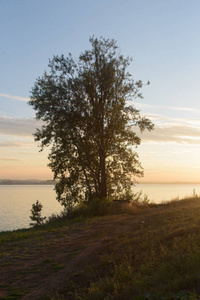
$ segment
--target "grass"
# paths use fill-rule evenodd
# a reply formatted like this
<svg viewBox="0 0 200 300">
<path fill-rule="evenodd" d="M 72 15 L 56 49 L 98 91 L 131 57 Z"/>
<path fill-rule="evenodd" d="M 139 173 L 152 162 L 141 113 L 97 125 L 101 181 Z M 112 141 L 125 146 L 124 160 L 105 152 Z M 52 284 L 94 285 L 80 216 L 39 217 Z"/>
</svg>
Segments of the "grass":
<svg viewBox="0 0 200 300">
<path fill-rule="evenodd" d="M 45 243 L 44 235 L 48 233 L 48 243 L 53 239 L 52 234 L 64 238 L 63 228 L 73 225 L 78 231 L 87 222 L 94 226 L 98 225 L 101 220 L 112 223 L 111 213 L 117 214 L 132 215 L 132 220 L 137 219 L 130 228 L 127 223 L 126 230 L 117 231 L 106 239 L 100 250 L 89 256 L 87 260 L 79 262 L 79 270 L 67 278 L 65 287 L 58 287 L 56 291 L 44 298 L 54 300 L 64 299 L 85 300 L 118 300 L 122 299 L 151 300 L 168 300 L 172 299 L 187 300 L 196 300 L 200 298 L 200 199 L 196 193 L 193 198 L 186 199 L 158 205 L 151 205 L 146 202 L 111 210 L 113 204 L 108 204 L 108 207 L 100 207 L 98 203 L 94 203 L 94 206 L 87 210 L 84 205 L 71 213 L 67 220 L 65 215 L 52 217 L 47 224 L 36 228 L 0 233 L 0 241 L 4 246 L 1 256 L 7 258 L 10 254 L 10 248 L 17 244 L 18 248 L 23 248 L 23 242 L 30 241 L 30 245 L 34 240 L 38 243 Z M 47 258 L 43 261 L 43 265 L 49 265 L 53 271 L 58 272 L 64 268 L 65 264 Z M 24 291 L 14 287 L 4 299 L 19 299 Z M 69 259 L 75 259 L 83 251 L 77 248 L 69 253 Z M 109 234 L 105 228 L 105 232 L 97 233 L 93 238 L 93 242 Z M 120 230 L 120 224 L 116 225 Z"/>
<path fill-rule="evenodd" d="M 91 278 L 88 273 L 89 283 L 88 288 L 77 285 L 73 290 L 64 292 L 72 295 L 70 299 L 88 300 L 113 299 L 170 299 L 189 299 L 191 300 L 200 299 L 200 289 L 199 285 L 200 279 L 200 199 L 186 199 L 182 201 L 173 201 L 162 206 L 164 207 L 163 211 L 152 216 L 145 213 L 145 220 L 136 226 L 135 230 L 131 231 L 115 236 L 100 256 L 100 264 L 94 266 Z M 198 202 L 198 206 L 193 204 Z"/>
<path fill-rule="evenodd" d="M 8 289 L 9 291 L 7 296 L 3 297 L 0 298 L 2 300 L 14 300 L 21 299 L 28 291 L 29 293 L 29 289 L 21 288 L 17 286 L 8 286 Z M 1 289 L 1 285 L 0 287 Z"/>
<path fill-rule="evenodd" d="M 124 213 L 131 213 L 138 212 L 151 205 L 153 206 L 153 204 L 148 204 L 148 202 L 145 197 L 145 199 L 137 199 L 134 206 L 130 207 L 126 205 L 118 206 L 112 201 L 108 199 L 99 203 L 99 200 L 94 201 L 88 205 L 86 203 L 82 203 L 74 209 L 70 210 L 68 213 L 64 211 L 59 214 L 52 214 L 46 221 L 43 225 L 37 226 L 27 229 L 21 229 L 10 231 L 0 232 L 0 243 L 12 241 L 18 241 L 27 239 L 31 238 L 41 238 L 42 233 L 48 231 L 55 231 L 53 232 L 59 231 L 59 229 L 63 227 L 68 226 L 89 220 L 94 217 L 98 217 L 108 215 L 112 215 Z"/>
<path fill-rule="evenodd" d="M 116 238 L 113 242 L 112 252 L 113 260 L 110 266 L 112 269 L 111 275 L 96 281 L 92 281 L 86 295 L 82 298 L 93 299 L 113 299 L 120 299 L 132 297 L 135 299 L 164 299 L 166 295 L 185 294 L 184 298 L 177 298 L 186 299 L 192 295 L 195 300 L 200 291 L 198 285 L 200 278 L 200 233 L 199 228 L 200 216 L 193 212 L 192 217 L 182 211 L 178 211 L 160 215 L 148 222 L 144 227 L 139 229 L 136 236 L 131 232 Z M 126 249 L 122 255 L 123 249 Z M 171 299 L 175 299 L 174 295 Z"/>
</svg>

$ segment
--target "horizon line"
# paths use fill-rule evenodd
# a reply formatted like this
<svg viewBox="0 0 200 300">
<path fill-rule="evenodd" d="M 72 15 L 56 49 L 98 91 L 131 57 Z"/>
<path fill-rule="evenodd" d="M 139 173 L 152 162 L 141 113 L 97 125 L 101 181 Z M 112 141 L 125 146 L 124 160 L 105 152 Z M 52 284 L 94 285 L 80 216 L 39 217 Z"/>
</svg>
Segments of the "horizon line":
<svg viewBox="0 0 200 300">
<path fill-rule="evenodd" d="M 198 181 L 154 181 L 150 180 L 148 181 L 141 181 L 135 182 L 135 185 L 144 184 L 200 184 L 200 182 Z M 57 181 L 53 179 L 32 179 L 34 178 L 30 179 L 18 179 L 14 178 L 16 179 L 8 178 L 0 178 L 0 182 L 3 181 L 25 181 L 23 182 L 30 181 Z"/>
</svg>

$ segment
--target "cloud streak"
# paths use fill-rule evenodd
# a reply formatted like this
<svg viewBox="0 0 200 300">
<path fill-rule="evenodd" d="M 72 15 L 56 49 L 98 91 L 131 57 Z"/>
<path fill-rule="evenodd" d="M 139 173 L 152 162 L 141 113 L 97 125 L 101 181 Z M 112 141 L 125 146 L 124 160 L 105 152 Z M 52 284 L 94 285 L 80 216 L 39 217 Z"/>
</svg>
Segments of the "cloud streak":
<svg viewBox="0 0 200 300">
<path fill-rule="evenodd" d="M 41 127 L 42 123 L 43 122 L 36 121 L 35 119 L 23 118 L 13 118 L 5 116 L 1 116 L 0 119 L 0 134 L 7 135 L 18 136 L 22 136 L 26 137 L 28 136 L 30 137 L 36 131 L 36 127 Z"/>
<path fill-rule="evenodd" d="M 14 162 L 17 161 L 15 162 L 24 161 L 22 159 L 12 158 L 0 158 L 0 161 L 3 162 Z"/>
<path fill-rule="evenodd" d="M 148 143 L 152 142 L 161 143 L 167 143 L 171 142 L 193 144 L 200 144 L 200 121 L 198 118 L 194 119 L 178 118 L 174 118 L 164 115 L 149 112 L 144 114 L 155 123 L 155 129 L 151 132 L 146 131 L 140 135 L 139 130 L 133 127 L 133 130 L 141 136 L 142 144 L 143 143 Z M 33 133 L 35 133 L 37 127 L 40 128 L 43 123 L 32 118 L 15 118 L 4 116 L 0 116 L 0 134 L 6 136 L 14 136 L 20 138 L 31 138 L 33 141 Z M 21 147 L 20 143 L 16 143 L 15 141 L 10 142 L 6 141 L 0 143 L 0 147 Z M 181 107 L 167 107 L 175 110 L 193 111 L 195 112 L 200 111 L 197 109 Z M 146 108 L 150 108 L 150 105 L 147 105 Z M 163 108 L 165 106 L 158 106 Z"/>
<path fill-rule="evenodd" d="M 15 96 L 7 94 L 4 94 L 0 93 L 0 97 L 3 97 L 17 100 L 27 102 L 31 99 L 27 98 L 19 96 Z"/>
<path fill-rule="evenodd" d="M 185 118 L 174 118 L 164 115 L 152 113 L 146 113 L 145 116 L 152 120 L 155 125 L 155 129 L 151 132 L 146 131 L 142 134 L 140 134 L 139 130 L 134 128 L 133 130 L 137 132 L 137 134 L 141 137 L 142 143 L 169 143 L 174 142 L 172 143 L 187 144 L 196 144 L 200 145 L 200 120 L 197 118 L 193 119 Z M 197 111 L 199 110 L 193 109 L 187 111 Z M 182 107 L 180 110 L 185 110 L 187 109 Z M 173 109 L 177 109 L 175 106 Z"/>
<path fill-rule="evenodd" d="M 8 148 L 6 147 L 13 148 L 18 148 L 22 146 L 22 144 L 18 142 L 15 142 L 8 141 L 4 142 L 1 142 L 0 144 L 0 148 Z"/>
<path fill-rule="evenodd" d="M 154 131 L 150 132 L 145 132 L 142 134 L 140 136 L 143 143 L 155 142 L 160 143 L 167 143 L 171 142 L 190 144 L 200 144 L 200 129 L 192 127 L 186 126 L 170 125 L 166 125 L 168 126 L 156 126 Z"/>
<path fill-rule="evenodd" d="M 138 102 L 134 102 L 134 105 L 139 109 L 157 108 L 162 109 L 168 109 L 178 111 L 186 111 L 191 112 L 200 113 L 200 109 L 185 107 L 176 107 L 170 106 L 154 105 L 143 103 Z M 17 100 L 26 102 L 30 101 L 30 98 L 29 98 L 18 96 L 7 94 L 0 93 L 0 97 L 3 97 Z M 132 101 L 130 101 L 130 104 L 132 104 Z"/>
<path fill-rule="evenodd" d="M 200 109 L 185 107 L 177 107 L 169 106 L 155 105 L 151 105 L 143 103 L 136 102 L 133 104 L 137 107 L 135 108 L 142 109 L 148 108 L 151 109 L 152 108 L 163 109 L 167 110 L 166 109 L 178 111 L 184 111 L 189 112 L 200 113 Z"/>
<path fill-rule="evenodd" d="M 139 130 L 135 128 L 132 129 L 141 137 L 143 143 L 151 142 L 164 143 L 172 142 L 181 143 L 196 144 L 200 144 L 200 123 L 196 121 L 197 122 L 192 123 L 193 120 L 178 119 L 174 119 L 156 115 L 154 117 L 155 126 L 155 130 L 151 132 L 146 131 L 140 135 Z M 0 134 L 7 136 L 14 136 L 20 138 L 29 138 L 33 139 L 33 134 L 36 130 L 36 127 L 41 127 L 43 123 L 35 120 L 36 119 L 20 118 L 12 118 L 4 116 L 0 118 Z M 5 141 L 0 143 L 0 147 L 21 147 L 21 140 L 16 141 Z"/>
</svg>

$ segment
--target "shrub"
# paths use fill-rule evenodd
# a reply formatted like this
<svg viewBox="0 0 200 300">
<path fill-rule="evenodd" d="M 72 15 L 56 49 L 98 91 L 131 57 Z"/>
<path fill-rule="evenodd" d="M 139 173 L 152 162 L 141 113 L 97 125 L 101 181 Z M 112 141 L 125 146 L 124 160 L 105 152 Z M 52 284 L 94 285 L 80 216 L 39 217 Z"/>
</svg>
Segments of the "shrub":
<svg viewBox="0 0 200 300">
<path fill-rule="evenodd" d="M 34 223 L 30 223 L 30 226 L 37 226 L 43 224 L 45 219 L 46 219 L 46 217 L 42 217 L 41 214 L 42 209 L 43 205 L 37 200 L 35 204 L 32 205 L 31 213 L 32 215 L 30 217 L 31 220 L 35 222 Z"/>
</svg>

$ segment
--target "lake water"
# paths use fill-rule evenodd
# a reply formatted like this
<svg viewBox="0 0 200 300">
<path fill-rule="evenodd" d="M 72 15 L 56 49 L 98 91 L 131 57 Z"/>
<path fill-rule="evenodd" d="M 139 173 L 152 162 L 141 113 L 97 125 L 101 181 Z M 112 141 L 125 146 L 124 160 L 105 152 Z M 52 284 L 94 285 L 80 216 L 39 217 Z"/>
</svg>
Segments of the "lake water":
<svg viewBox="0 0 200 300">
<path fill-rule="evenodd" d="M 30 209 L 32 208 L 32 204 L 38 200 L 43 204 L 42 212 L 42 216 L 49 216 L 53 213 L 58 213 L 62 210 L 62 206 L 60 204 L 56 199 L 56 195 L 54 190 L 54 186 L 50 185 L 0 185 L 0 231 L 17 229 L 30 227 L 29 224 L 31 221 L 29 217 L 31 214 Z"/>
<path fill-rule="evenodd" d="M 194 191 L 195 191 L 196 194 L 200 195 L 200 184 L 137 184 L 134 189 L 134 192 L 138 192 L 142 190 L 142 195 L 146 194 L 150 200 L 152 202 L 156 203 L 160 203 L 164 201 L 169 201 L 175 198 L 179 197 L 179 199 L 189 196 L 192 196 Z"/>
<path fill-rule="evenodd" d="M 23 228 L 28 228 L 31 221 L 29 217 L 31 214 L 30 209 L 32 208 L 32 204 L 38 200 L 42 203 L 43 207 L 42 212 L 42 216 L 49 216 L 53 213 L 60 213 L 63 209 L 62 207 L 56 199 L 56 195 L 53 186 L 49 185 L 0 185 L 0 231 L 11 230 Z M 200 192 L 200 184 L 139 184 L 134 188 L 134 192 L 138 192 L 142 190 L 144 196 L 145 193 L 152 202 L 159 203 L 163 201 L 168 201 L 179 196 L 179 198 L 192 195 L 194 189 L 199 196 Z"/>
</svg>

